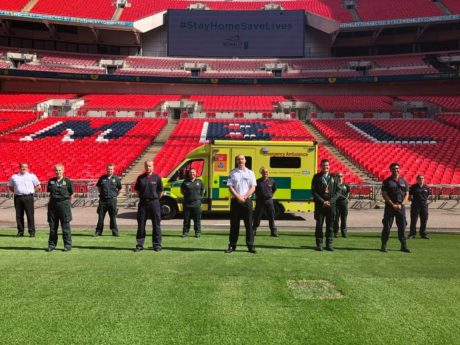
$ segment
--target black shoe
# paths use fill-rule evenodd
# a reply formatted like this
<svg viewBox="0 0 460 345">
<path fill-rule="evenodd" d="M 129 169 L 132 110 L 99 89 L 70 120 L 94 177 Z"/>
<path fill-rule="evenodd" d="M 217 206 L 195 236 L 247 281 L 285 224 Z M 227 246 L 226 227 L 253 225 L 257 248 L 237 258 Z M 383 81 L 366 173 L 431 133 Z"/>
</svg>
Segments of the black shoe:
<svg viewBox="0 0 460 345">
<path fill-rule="evenodd" d="M 188 237 L 189 237 L 189 233 L 187 232 L 185 233 L 183 233 L 181 237 L 183 238 Z"/>
<path fill-rule="evenodd" d="M 227 254 L 231 253 L 236 250 L 236 247 L 230 246 L 229 246 L 225 252 L 225 253 L 229 253 Z"/>
<path fill-rule="evenodd" d="M 410 235 L 409 234 L 408 239 L 414 239 L 417 237 L 414 235 Z"/>
<path fill-rule="evenodd" d="M 387 253 L 385 252 L 389 251 L 387 249 L 387 245 L 386 244 L 382 244 L 381 247 L 380 251 L 383 252 Z"/>
<path fill-rule="evenodd" d="M 279 237 L 279 234 L 276 232 L 272 232 L 271 235 L 271 237 Z"/>
<path fill-rule="evenodd" d="M 51 252 L 55 250 L 55 247 L 48 247 L 47 252 Z"/>
<path fill-rule="evenodd" d="M 347 234 L 345 233 L 343 233 L 342 236 L 342 238 L 347 238 Z"/>
<path fill-rule="evenodd" d="M 422 240 L 423 239 L 427 239 L 428 240 L 431 238 L 427 235 L 421 235 Z"/>
<path fill-rule="evenodd" d="M 318 251 L 323 251 L 323 247 L 320 245 L 316 245 L 315 250 Z"/>
<path fill-rule="evenodd" d="M 158 246 L 154 246 L 153 249 L 155 252 L 160 252 L 162 249 L 162 247 Z"/>
<path fill-rule="evenodd" d="M 134 250 L 134 252 L 140 252 L 144 250 L 143 246 L 141 246 L 137 245 Z"/>
<path fill-rule="evenodd" d="M 248 248 L 248 252 L 252 254 L 256 254 L 257 252 L 255 248 L 256 247 L 251 246 L 249 247 Z"/>
<path fill-rule="evenodd" d="M 120 237 L 119 233 L 117 232 L 113 232 L 112 235 L 114 237 Z"/>
<path fill-rule="evenodd" d="M 331 246 L 326 246 L 325 250 L 326 249 L 328 251 L 334 251 L 334 248 Z"/>
<path fill-rule="evenodd" d="M 35 237 L 35 233 L 33 233 L 29 234 L 30 239 L 31 238 L 34 238 Z"/>
<path fill-rule="evenodd" d="M 101 232 L 95 232 L 94 237 L 100 237 L 101 236 Z"/>
<path fill-rule="evenodd" d="M 336 238 L 338 237 L 338 234 L 336 233 L 334 233 L 333 237 Z"/>
<path fill-rule="evenodd" d="M 22 233 L 17 233 L 15 237 L 24 237 L 24 234 Z"/>
<path fill-rule="evenodd" d="M 401 251 L 407 253 L 411 253 L 411 250 L 406 246 L 401 246 L 400 252 Z"/>
<path fill-rule="evenodd" d="M 195 238 L 200 238 L 201 237 L 201 233 L 200 232 L 196 232 L 198 233 L 195 233 Z"/>
<path fill-rule="evenodd" d="M 64 252 L 68 252 L 72 250 L 72 247 L 68 246 L 67 246 L 65 247 L 64 248 Z"/>
</svg>

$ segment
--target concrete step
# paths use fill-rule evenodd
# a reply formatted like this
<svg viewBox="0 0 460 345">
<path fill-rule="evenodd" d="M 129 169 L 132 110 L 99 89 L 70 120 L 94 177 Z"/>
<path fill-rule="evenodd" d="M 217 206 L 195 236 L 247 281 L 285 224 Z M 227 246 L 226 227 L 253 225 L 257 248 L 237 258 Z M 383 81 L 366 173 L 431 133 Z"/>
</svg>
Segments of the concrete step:
<svg viewBox="0 0 460 345">
<path fill-rule="evenodd" d="M 157 154 L 161 149 L 174 130 L 178 123 L 168 123 L 162 130 L 151 145 L 137 158 L 133 165 L 129 168 L 125 174 L 122 179 L 122 184 L 129 184 L 134 182 L 139 175 L 143 173 L 144 169 L 144 162 L 147 160 L 153 160 Z"/>
<path fill-rule="evenodd" d="M 30 12 L 33 8 L 38 2 L 40 0 L 31 0 L 22 8 L 21 12 Z"/>
<path fill-rule="evenodd" d="M 351 160 L 342 152 L 335 146 L 318 130 L 312 125 L 312 124 L 308 123 L 303 125 L 312 135 L 318 143 L 327 148 L 332 155 L 344 164 L 347 168 L 358 176 L 364 181 L 370 181 L 375 180 L 373 176 Z"/>
</svg>

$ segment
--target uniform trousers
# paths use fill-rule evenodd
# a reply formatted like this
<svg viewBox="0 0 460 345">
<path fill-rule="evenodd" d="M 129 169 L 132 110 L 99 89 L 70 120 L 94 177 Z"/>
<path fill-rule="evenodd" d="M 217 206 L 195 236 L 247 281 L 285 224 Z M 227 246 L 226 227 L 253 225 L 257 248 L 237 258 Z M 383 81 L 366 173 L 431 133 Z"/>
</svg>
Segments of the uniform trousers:
<svg viewBox="0 0 460 345">
<path fill-rule="evenodd" d="M 253 219 L 253 205 L 251 199 L 246 199 L 246 202 L 241 203 L 236 199 L 232 197 L 230 207 L 230 225 L 229 246 L 236 248 L 238 240 L 240 228 L 240 220 L 243 219 L 246 231 L 246 243 L 248 247 L 252 247 L 254 244 L 254 233 L 252 229 Z"/>
<path fill-rule="evenodd" d="M 382 244 L 386 244 L 389 238 L 390 230 L 393 224 L 393 221 L 396 220 L 398 231 L 398 238 L 402 245 L 406 245 L 405 229 L 407 224 L 406 219 L 406 211 L 404 206 L 401 210 L 395 210 L 389 205 L 385 204 L 384 213 L 384 217 L 382 221 L 383 227 L 381 235 Z"/>
<path fill-rule="evenodd" d="M 34 197 L 32 193 L 27 195 L 14 195 L 14 203 L 16 214 L 16 219 L 17 225 L 18 235 L 23 235 L 25 227 L 24 218 L 24 212 L 27 218 L 28 231 L 31 236 L 35 234 L 34 208 Z"/>
<path fill-rule="evenodd" d="M 72 247 L 72 239 L 70 226 L 70 222 L 72 219 L 71 208 L 71 204 L 69 200 L 57 200 L 51 199 L 48 205 L 48 221 L 50 228 L 49 242 L 48 244 L 50 248 L 55 248 L 57 244 L 58 238 L 58 228 L 60 222 L 62 229 L 62 234 L 65 247 Z"/>
<path fill-rule="evenodd" d="M 153 229 L 152 243 L 154 248 L 161 248 L 162 235 L 161 234 L 161 210 L 160 203 L 159 199 L 141 199 L 138 205 L 138 210 L 137 217 L 138 227 L 136 237 L 137 241 L 137 245 L 143 247 L 145 242 L 146 232 L 145 228 L 147 219 L 151 219 L 152 223 Z"/>
<path fill-rule="evenodd" d="M 183 232 L 184 234 L 189 232 L 190 230 L 191 225 L 191 221 L 193 218 L 194 226 L 194 230 L 196 234 L 201 233 L 201 203 L 196 204 L 198 205 L 188 205 L 184 204 L 183 207 L 184 220 L 183 223 Z"/>
<path fill-rule="evenodd" d="M 321 245 L 323 242 L 323 225 L 325 220 L 326 226 L 325 232 L 326 242 L 328 245 L 332 243 L 333 239 L 333 224 L 335 217 L 336 212 L 336 208 L 334 204 L 329 207 L 325 207 L 321 204 L 317 203 L 315 207 L 314 217 L 316 221 L 315 236 L 317 245 Z"/>
<path fill-rule="evenodd" d="M 113 234 L 118 234 L 118 229 L 116 220 L 117 212 L 117 200 L 115 197 L 108 199 L 99 199 L 99 205 L 97 209 L 98 215 L 98 222 L 96 228 L 96 233 L 102 234 L 104 226 L 104 221 L 107 211 L 110 219 L 110 228 Z"/>
<path fill-rule="evenodd" d="M 272 198 L 268 199 L 256 199 L 256 206 L 254 211 L 254 215 L 253 230 L 255 231 L 260 225 L 260 223 L 264 210 L 268 219 L 270 231 L 274 233 L 277 229 L 275 225 L 275 214 L 274 203 Z"/>
<path fill-rule="evenodd" d="M 428 205 L 426 204 L 422 204 L 420 205 L 412 203 L 410 215 L 411 215 L 410 228 L 410 235 L 416 236 L 416 227 L 419 216 L 420 216 L 420 235 L 425 237 L 426 233 L 426 229 L 428 217 Z"/>
<path fill-rule="evenodd" d="M 338 234 L 339 228 L 339 223 L 340 221 L 340 226 L 341 234 L 346 236 L 347 228 L 348 205 L 348 201 L 342 202 L 337 200 L 336 205 L 336 213 L 334 221 L 334 235 Z"/>
</svg>

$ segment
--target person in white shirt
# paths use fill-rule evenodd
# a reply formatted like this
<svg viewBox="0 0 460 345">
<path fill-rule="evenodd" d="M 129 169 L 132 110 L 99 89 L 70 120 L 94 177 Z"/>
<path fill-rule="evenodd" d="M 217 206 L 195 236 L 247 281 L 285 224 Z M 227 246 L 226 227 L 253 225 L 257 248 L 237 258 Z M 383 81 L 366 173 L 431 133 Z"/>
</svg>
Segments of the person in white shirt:
<svg viewBox="0 0 460 345">
<path fill-rule="evenodd" d="M 251 197 L 255 190 L 256 182 L 254 172 L 245 166 L 246 162 L 245 156 L 240 154 L 236 158 L 237 167 L 231 171 L 227 184 L 231 193 L 230 216 L 230 223 L 229 246 L 225 253 L 231 253 L 236 250 L 240 226 L 240 220 L 243 219 L 244 221 L 246 232 L 246 243 L 249 252 L 255 254 L 256 252 L 254 245 L 254 234 L 252 230 L 253 216 L 253 204 Z"/>
<path fill-rule="evenodd" d="M 20 163 L 19 167 L 20 171 L 12 176 L 8 183 L 9 190 L 14 193 L 14 202 L 16 213 L 17 228 L 18 232 L 16 237 L 23 237 L 25 225 L 24 220 L 24 212 L 27 217 L 28 232 L 30 237 L 35 237 L 34 204 L 34 193 L 40 190 L 40 183 L 35 174 L 29 173 L 28 163 Z"/>
</svg>

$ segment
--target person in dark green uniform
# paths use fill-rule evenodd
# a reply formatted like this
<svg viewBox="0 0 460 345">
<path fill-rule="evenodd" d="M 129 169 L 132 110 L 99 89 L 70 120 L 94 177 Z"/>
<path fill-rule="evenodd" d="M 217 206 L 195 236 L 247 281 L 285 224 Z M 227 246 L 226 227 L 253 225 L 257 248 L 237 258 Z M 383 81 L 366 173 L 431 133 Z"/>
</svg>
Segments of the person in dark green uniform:
<svg viewBox="0 0 460 345">
<path fill-rule="evenodd" d="M 48 247 L 49 252 L 55 250 L 57 243 L 59 222 L 61 223 L 64 245 L 64 252 L 69 252 L 72 248 L 72 242 L 70 224 L 71 219 L 72 221 L 71 204 L 71 197 L 74 192 L 72 180 L 64 176 L 64 166 L 60 163 L 55 165 L 54 169 L 56 177 L 49 179 L 47 188 L 50 195 L 50 198 L 48 206 L 48 222 L 50 227 L 50 231 Z"/>
<path fill-rule="evenodd" d="M 326 242 L 326 250 L 333 251 L 333 224 L 335 217 L 336 204 L 335 204 L 338 197 L 338 177 L 334 174 L 330 173 L 330 161 L 324 158 L 320 163 L 321 171 L 313 176 L 311 189 L 313 194 L 315 205 L 314 217 L 316 221 L 315 235 L 316 241 L 316 245 L 315 250 L 319 251 L 323 250 L 323 228 L 324 220 L 326 223 L 326 228 L 325 232 Z"/>
<path fill-rule="evenodd" d="M 99 191 L 99 205 L 97 209 L 98 217 L 98 221 L 95 233 L 95 237 L 101 236 L 103 231 L 105 214 L 108 212 L 110 220 L 110 227 L 113 236 L 118 237 L 119 235 L 116 219 L 117 213 L 117 197 L 121 189 L 121 181 L 119 177 L 114 175 L 115 165 L 111 163 L 106 166 L 106 173 L 100 177 L 96 185 Z"/>
<path fill-rule="evenodd" d="M 181 186 L 181 192 L 184 198 L 183 203 L 183 211 L 184 215 L 183 228 L 183 233 L 182 237 L 188 237 L 190 229 L 191 223 L 191 219 L 193 219 L 194 225 L 195 237 L 198 238 L 201 236 L 201 201 L 204 191 L 204 186 L 202 180 L 197 178 L 197 174 L 196 169 L 192 168 L 188 173 L 188 178 L 184 180 Z"/>
<path fill-rule="evenodd" d="M 337 173 L 338 179 L 338 197 L 336 203 L 336 213 L 334 223 L 334 237 L 337 237 L 339 229 L 339 221 L 340 223 L 340 228 L 342 237 L 345 238 L 347 237 L 347 224 L 348 208 L 348 204 L 350 192 L 350 186 L 344 182 L 344 176 L 342 172 Z"/>
</svg>

